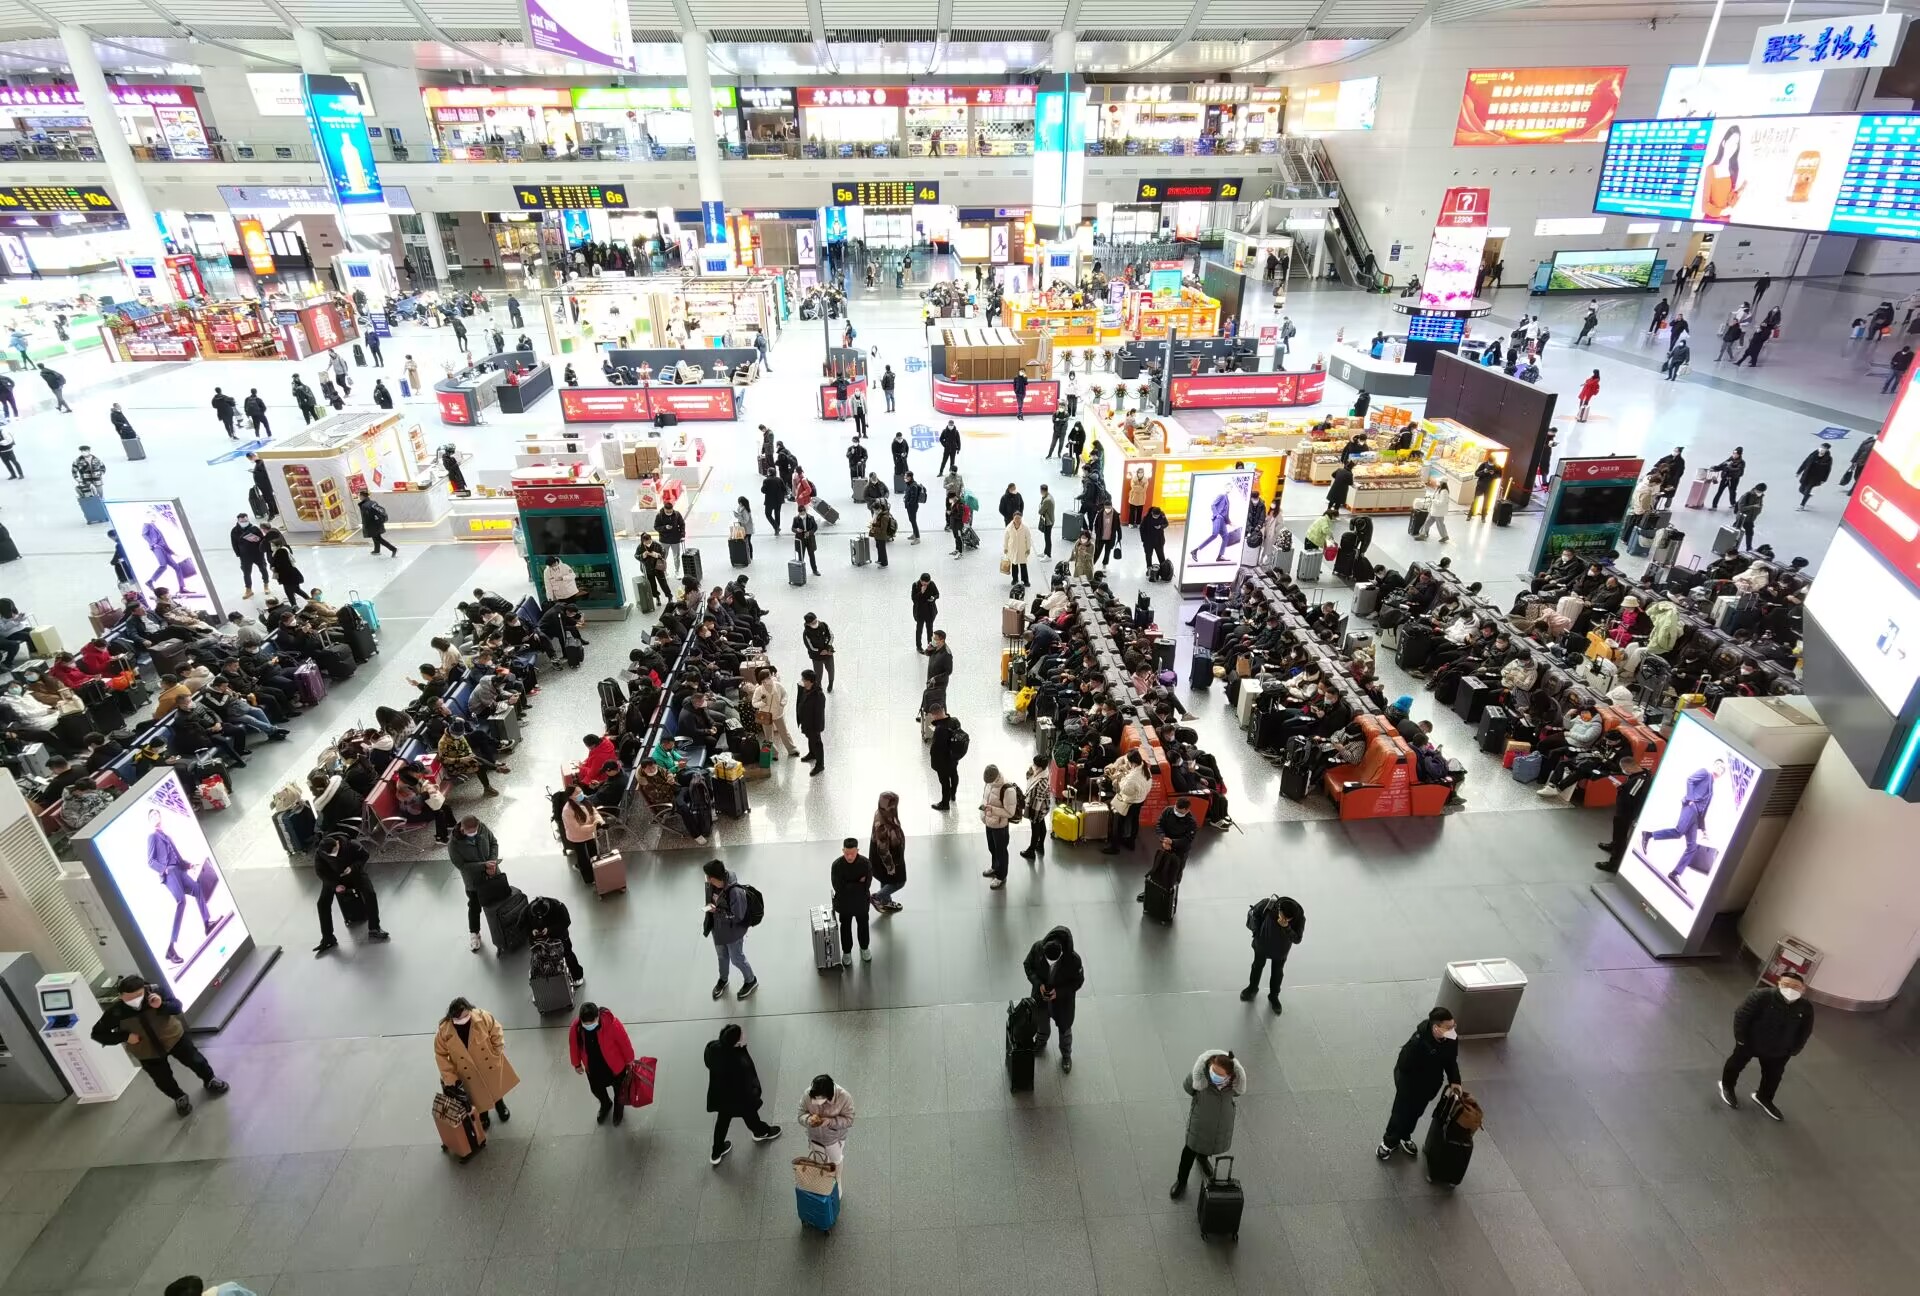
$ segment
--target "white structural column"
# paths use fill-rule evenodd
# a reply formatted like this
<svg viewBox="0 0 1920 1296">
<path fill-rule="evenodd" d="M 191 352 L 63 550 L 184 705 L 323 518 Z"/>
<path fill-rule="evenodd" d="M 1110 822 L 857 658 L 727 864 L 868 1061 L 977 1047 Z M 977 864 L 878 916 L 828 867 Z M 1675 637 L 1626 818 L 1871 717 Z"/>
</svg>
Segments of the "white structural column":
<svg viewBox="0 0 1920 1296">
<path fill-rule="evenodd" d="M 698 192 L 702 212 L 703 244 L 726 242 L 725 208 L 720 169 L 720 146 L 713 129 L 712 89 L 706 37 L 697 30 L 688 30 L 681 33 L 689 95 Z"/>
<path fill-rule="evenodd" d="M 1074 73 L 1075 67 L 1077 34 L 1072 29 L 1055 32 L 1051 39 L 1050 60 L 1050 70 L 1057 75 L 1066 76 Z"/>
<path fill-rule="evenodd" d="M 172 300 L 175 295 L 163 258 L 167 254 L 151 204 L 144 191 L 130 147 L 122 131 L 111 94 L 89 33 L 64 23 L 58 28 L 73 80 L 87 114 L 95 128 L 94 132 L 117 202 L 126 219 L 136 256 L 153 258 L 156 272 L 153 278 L 130 285 L 135 290 L 150 290 L 158 300 Z"/>
<path fill-rule="evenodd" d="M 290 31 L 303 73 L 314 75 L 323 75 L 332 72 L 328 50 L 320 34 L 299 24 L 291 24 Z"/>
</svg>

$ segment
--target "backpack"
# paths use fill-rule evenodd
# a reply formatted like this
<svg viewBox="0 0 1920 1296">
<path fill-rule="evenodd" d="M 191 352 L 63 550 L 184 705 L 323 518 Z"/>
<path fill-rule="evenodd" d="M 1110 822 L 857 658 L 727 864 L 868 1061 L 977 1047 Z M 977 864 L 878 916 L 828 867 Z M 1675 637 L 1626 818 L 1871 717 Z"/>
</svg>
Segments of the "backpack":
<svg viewBox="0 0 1920 1296">
<path fill-rule="evenodd" d="M 1012 788 L 1015 793 L 1015 807 L 1009 814 L 1009 823 L 1015 823 L 1021 822 L 1025 816 L 1027 804 L 1024 788 L 1015 782 L 1005 785 Z M 1004 794 L 1001 800 L 1004 806 Z"/>
<path fill-rule="evenodd" d="M 1417 757 L 1417 774 L 1419 782 L 1428 783 L 1439 783 L 1448 781 L 1451 776 L 1446 757 L 1437 747 L 1430 744 L 1420 750 Z"/>
<path fill-rule="evenodd" d="M 897 535 L 897 522 L 889 512 L 884 517 L 884 528 L 886 539 L 893 540 Z"/>
<path fill-rule="evenodd" d="M 970 737 L 956 719 L 949 734 L 949 749 L 955 760 L 963 759 L 968 753 L 970 746 Z"/>
<path fill-rule="evenodd" d="M 738 888 L 746 897 L 746 907 L 745 926 L 752 927 L 760 925 L 765 914 L 764 898 L 758 889 L 750 885 L 738 884 Z"/>
<path fill-rule="evenodd" d="M 1258 901 L 1248 907 L 1246 918 L 1246 925 L 1249 932 L 1257 934 L 1265 919 L 1266 914 L 1269 908 L 1277 903 L 1278 896 L 1270 896 Z"/>
</svg>

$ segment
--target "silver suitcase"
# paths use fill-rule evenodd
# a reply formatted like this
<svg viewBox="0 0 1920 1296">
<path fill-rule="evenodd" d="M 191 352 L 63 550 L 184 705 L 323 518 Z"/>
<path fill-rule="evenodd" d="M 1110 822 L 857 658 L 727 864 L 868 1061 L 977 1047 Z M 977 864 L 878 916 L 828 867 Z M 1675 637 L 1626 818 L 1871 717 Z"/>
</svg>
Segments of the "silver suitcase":
<svg viewBox="0 0 1920 1296">
<path fill-rule="evenodd" d="M 28 743 L 21 748 L 19 758 L 23 770 L 32 777 L 43 778 L 48 777 L 50 755 L 45 745 L 41 743 Z"/>
<path fill-rule="evenodd" d="M 1255 705 L 1262 690 L 1261 684 L 1252 678 L 1241 680 L 1237 705 L 1237 716 L 1240 727 L 1244 730 L 1251 727 Z"/>
<path fill-rule="evenodd" d="M 830 906 L 818 906 L 809 911 L 812 944 L 817 971 L 823 972 L 841 967 L 846 963 L 840 945 L 840 931 L 837 919 Z"/>
<path fill-rule="evenodd" d="M 517 744 L 522 740 L 522 721 L 517 708 L 509 706 L 502 715 L 498 717 L 502 732 L 505 740 Z"/>
<path fill-rule="evenodd" d="M 858 536 L 850 539 L 851 560 L 854 567 L 865 567 L 871 562 L 871 542 L 868 536 Z"/>
</svg>

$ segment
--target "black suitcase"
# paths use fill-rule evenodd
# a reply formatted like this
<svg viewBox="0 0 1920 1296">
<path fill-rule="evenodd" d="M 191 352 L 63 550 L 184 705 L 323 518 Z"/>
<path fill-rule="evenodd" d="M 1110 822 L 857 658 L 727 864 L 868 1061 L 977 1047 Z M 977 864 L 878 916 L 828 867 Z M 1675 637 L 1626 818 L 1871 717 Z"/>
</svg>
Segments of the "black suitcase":
<svg viewBox="0 0 1920 1296">
<path fill-rule="evenodd" d="M 716 779 L 712 781 L 714 792 L 714 805 L 716 810 L 730 818 L 741 818 L 750 810 L 746 778 L 732 779 Z"/>
<path fill-rule="evenodd" d="M 1151 599 L 1145 592 L 1140 592 L 1137 596 L 1132 615 L 1133 623 L 1136 628 L 1144 629 L 1154 622 L 1154 611 Z"/>
<path fill-rule="evenodd" d="M 1077 471 L 1077 465 L 1075 457 L 1069 450 L 1061 453 L 1059 464 L 1059 472 L 1062 477 L 1073 477 Z"/>
<path fill-rule="evenodd" d="M 1189 687 L 1203 690 L 1210 689 L 1214 681 L 1213 669 L 1214 663 L 1212 655 L 1196 647 L 1193 654 L 1190 666 Z"/>
<path fill-rule="evenodd" d="M 527 897 L 517 888 L 511 888 L 506 898 L 483 907 L 490 940 L 498 956 L 503 957 L 517 950 L 527 942 L 526 929 Z"/>
<path fill-rule="evenodd" d="M 1177 646 L 1176 642 L 1169 638 L 1162 638 L 1155 641 L 1153 651 L 1154 665 L 1156 672 L 1174 669 Z"/>
<path fill-rule="evenodd" d="M 351 889 L 335 892 L 333 897 L 338 904 L 339 913 L 344 924 L 349 927 L 357 926 L 366 921 L 367 915 L 365 904 L 358 891 Z"/>
<path fill-rule="evenodd" d="M 1436 677 L 1432 689 L 1437 705 L 1452 707 L 1458 694 L 1461 677 L 1458 673 L 1448 672 Z"/>
<path fill-rule="evenodd" d="M 1462 676 L 1453 704 L 1457 716 L 1471 724 L 1477 724 L 1493 692 L 1492 688 L 1479 677 L 1474 675 Z"/>
<path fill-rule="evenodd" d="M 1034 1084 L 1035 1049 L 1034 1042 L 1036 1027 L 1034 1002 L 1030 999 L 1010 1001 L 1008 1009 L 1005 1052 L 1010 1088 L 1014 1092 L 1030 1091 Z"/>
<path fill-rule="evenodd" d="M 1334 562 L 1334 575 L 1338 578 L 1352 582 L 1355 562 L 1360 557 L 1358 534 L 1350 529 L 1339 541 Z"/>
<path fill-rule="evenodd" d="M 1431 654 L 1433 643 L 1433 633 L 1426 623 L 1410 624 L 1403 626 L 1395 656 L 1396 664 L 1403 669 L 1412 670 L 1424 666 Z"/>
<path fill-rule="evenodd" d="M 1498 706 L 1487 706 L 1480 717 L 1477 733 L 1477 739 L 1480 750 L 1487 753 L 1504 753 L 1511 723 L 1511 714 L 1506 708 Z"/>
<path fill-rule="evenodd" d="M 1493 523 L 1496 527 L 1505 527 L 1511 524 L 1514 511 L 1514 505 L 1510 500 L 1502 499 L 1495 502 L 1492 511 Z"/>
<path fill-rule="evenodd" d="M 1239 1182 L 1230 1175 L 1234 1159 L 1230 1154 L 1213 1157 L 1200 1187 L 1197 1211 L 1200 1233 L 1203 1239 L 1213 1235 L 1228 1235 L 1236 1241 L 1245 1203 L 1244 1192 Z"/>
<path fill-rule="evenodd" d="M 1290 764 L 1281 766 L 1280 789 L 1282 795 L 1295 802 L 1304 801 L 1310 791 L 1309 782 L 1310 768 L 1305 764 Z"/>
<path fill-rule="evenodd" d="M 1453 1187 L 1461 1183 L 1470 1163 L 1473 1151 L 1473 1133 L 1459 1127 L 1454 1120 L 1455 1100 L 1451 1094 L 1443 1093 L 1433 1113 L 1422 1148 L 1422 1156 L 1427 1182 Z"/>
<path fill-rule="evenodd" d="M 697 583 L 701 583 L 703 572 L 703 565 L 699 549 L 684 548 L 681 555 L 681 573 L 683 577 L 691 579 Z"/>
<path fill-rule="evenodd" d="M 1417 536 L 1428 520 L 1429 514 L 1425 509 L 1414 509 L 1410 515 L 1408 530 L 1408 535 Z"/>
<path fill-rule="evenodd" d="M 667 411 L 661 411 L 654 414 L 654 425 L 659 428 L 663 428 L 676 426 L 680 420 L 677 412 Z"/>
<path fill-rule="evenodd" d="M 1164 925 L 1170 925 L 1173 921 L 1178 903 L 1178 886 L 1170 887 L 1150 876 L 1145 880 L 1143 905 L 1146 917 Z"/>
<path fill-rule="evenodd" d="M 317 839 L 317 825 L 314 812 L 310 804 L 303 802 L 297 806 L 274 814 L 273 820 L 283 848 L 289 856 L 305 856 L 314 850 Z"/>
<path fill-rule="evenodd" d="M 376 639 L 371 629 L 363 622 L 357 620 L 342 627 L 346 645 L 357 664 L 363 664 L 369 661 L 378 651 Z"/>
<path fill-rule="evenodd" d="M 751 557 L 750 544 L 746 538 L 736 538 L 728 539 L 728 549 L 730 564 L 737 568 L 743 568 L 749 566 Z"/>
</svg>

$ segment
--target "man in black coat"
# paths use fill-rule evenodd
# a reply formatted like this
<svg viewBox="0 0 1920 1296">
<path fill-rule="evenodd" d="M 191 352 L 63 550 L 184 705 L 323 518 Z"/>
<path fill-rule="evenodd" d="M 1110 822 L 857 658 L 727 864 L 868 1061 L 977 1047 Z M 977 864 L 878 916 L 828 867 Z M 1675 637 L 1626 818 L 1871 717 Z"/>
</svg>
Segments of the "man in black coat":
<svg viewBox="0 0 1920 1296">
<path fill-rule="evenodd" d="M 869 860 L 860 853 L 858 838 L 848 837 L 843 840 L 842 849 L 832 862 L 830 872 L 832 907 L 839 925 L 842 966 L 846 966 L 857 931 L 861 962 L 871 962 L 869 919 L 873 871 Z"/>
<path fill-rule="evenodd" d="M 938 678 L 951 678 L 953 674 L 954 662 L 952 651 L 948 646 L 946 632 L 934 629 L 931 634 L 929 644 L 922 652 L 928 658 L 927 681 Z"/>
<path fill-rule="evenodd" d="M 253 573 L 257 567 L 262 589 L 270 589 L 267 561 L 267 541 L 263 529 L 244 513 L 236 514 L 236 521 L 230 532 L 230 542 L 234 553 L 241 562 L 245 587 L 243 598 L 254 597 Z"/>
<path fill-rule="evenodd" d="M 807 742 L 807 752 L 801 761 L 813 764 L 812 775 L 818 776 L 824 769 L 824 752 L 822 738 L 825 726 L 825 712 L 824 691 L 820 688 L 818 675 L 812 669 L 801 671 L 801 685 L 795 704 L 797 722 Z"/>
<path fill-rule="evenodd" d="M 1304 910 L 1292 897 L 1273 895 L 1258 902 L 1249 909 L 1247 920 L 1254 955 L 1247 985 L 1240 994 L 1242 1001 L 1251 1001 L 1258 993 L 1258 984 L 1263 970 L 1270 964 L 1268 1001 L 1275 1014 L 1282 1012 L 1279 994 L 1287 959 L 1292 948 L 1300 942 L 1304 933 Z"/>
<path fill-rule="evenodd" d="M 1462 1081 L 1457 1058 L 1457 1030 L 1452 1012 L 1444 1007 L 1433 1007 L 1399 1051 L 1393 1071 L 1395 1091 L 1390 1117 L 1375 1154 L 1378 1160 L 1388 1160 L 1396 1148 L 1412 1157 L 1419 1153 L 1411 1137 L 1421 1114 L 1445 1085 L 1457 1088 Z"/>
<path fill-rule="evenodd" d="M 915 624 L 916 650 L 923 650 L 927 641 L 931 640 L 937 614 L 940 591 L 928 572 L 923 572 L 911 588 L 911 605 Z"/>
<path fill-rule="evenodd" d="M 229 1083 L 218 1078 L 210 1063 L 188 1036 L 181 1003 L 146 983 L 140 976 L 131 974 L 119 980 L 117 1000 L 108 1005 L 90 1032 L 92 1040 L 104 1047 L 123 1047 L 146 1073 L 160 1091 L 174 1101 L 179 1116 L 189 1116 L 193 1107 L 173 1073 L 169 1059 L 177 1059 L 202 1081 L 208 1094 L 218 1096 L 228 1092 Z"/>
<path fill-rule="evenodd" d="M 942 449 L 942 456 L 936 471 L 936 475 L 944 475 L 950 467 L 957 470 L 957 458 L 961 445 L 961 435 L 955 422 L 950 418 L 939 434 L 939 443 Z"/>
<path fill-rule="evenodd" d="M 1598 843 L 1608 857 L 1593 866 L 1604 872 L 1617 872 L 1630 839 L 1632 827 L 1638 818 L 1653 777 L 1652 772 L 1642 768 L 1639 757 L 1631 751 L 1622 756 L 1620 764 L 1623 781 L 1616 795 L 1611 841 Z"/>
<path fill-rule="evenodd" d="M 734 1118 L 742 1119 L 757 1142 L 772 1141 L 780 1136 L 783 1127 L 768 1124 L 760 1118 L 762 1088 L 755 1065 L 747 1049 L 743 1029 L 738 1023 L 728 1023 L 705 1048 L 704 1061 L 709 1074 L 706 1108 L 716 1116 L 710 1163 L 716 1167 L 733 1148 L 726 1135 Z"/>
<path fill-rule="evenodd" d="M 1802 1051 L 1811 1035 L 1814 1018 L 1813 1005 L 1805 999 L 1805 981 L 1797 973 L 1782 973 L 1774 986 L 1760 986 L 1749 993 L 1734 1014 L 1735 1047 L 1725 1062 L 1718 1088 L 1720 1098 L 1730 1109 L 1739 1107 L 1734 1088 L 1748 1060 L 1759 1060 L 1761 1077 L 1758 1088 L 1750 1096 L 1768 1116 L 1778 1122 L 1784 1118 L 1773 1101 L 1788 1059 Z"/>
<path fill-rule="evenodd" d="M 1166 562 L 1165 538 L 1169 523 L 1164 511 L 1157 505 L 1151 505 L 1144 512 L 1137 526 L 1149 577 Z"/>
<path fill-rule="evenodd" d="M 575 952 L 570 936 L 571 916 L 564 903 L 554 897 L 540 896 L 531 901 L 526 911 L 525 924 L 529 941 L 557 941 L 562 945 L 564 958 L 571 984 L 576 988 L 585 982 L 584 970 Z"/>
<path fill-rule="evenodd" d="M 1052 1024 L 1059 1027 L 1062 1071 L 1071 1073 L 1072 1030 L 1077 992 L 1084 986 L 1084 964 L 1074 948 L 1072 933 L 1063 925 L 1053 928 L 1031 947 L 1022 967 L 1032 988 L 1034 1001 L 1039 1009 L 1035 1043 L 1036 1051 L 1044 1050 Z"/>
<path fill-rule="evenodd" d="M 321 940 L 312 952 L 317 958 L 338 947 L 333 925 L 333 910 L 337 897 L 341 897 L 344 915 L 345 896 L 352 895 L 364 907 L 369 925 L 367 935 L 370 940 L 385 941 L 391 937 L 381 926 L 377 896 L 365 870 L 369 856 L 364 847 L 346 834 L 335 833 L 323 839 L 315 853 L 315 871 L 321 885 L 317 903 Z"/>
<path fill-rule="evenodd" d="M 930 761 L 939 781 L 940 799 L 930 807 L 942 812 L 950 809 L 957 794 L 959 783 L 958 769 L 961 756 L 955 749 L 955 735 L 961 728 L 958 721 L 947 714 L 943 706 L 936 706 L 927 712 L 931 721 Z"/>
</svg>

